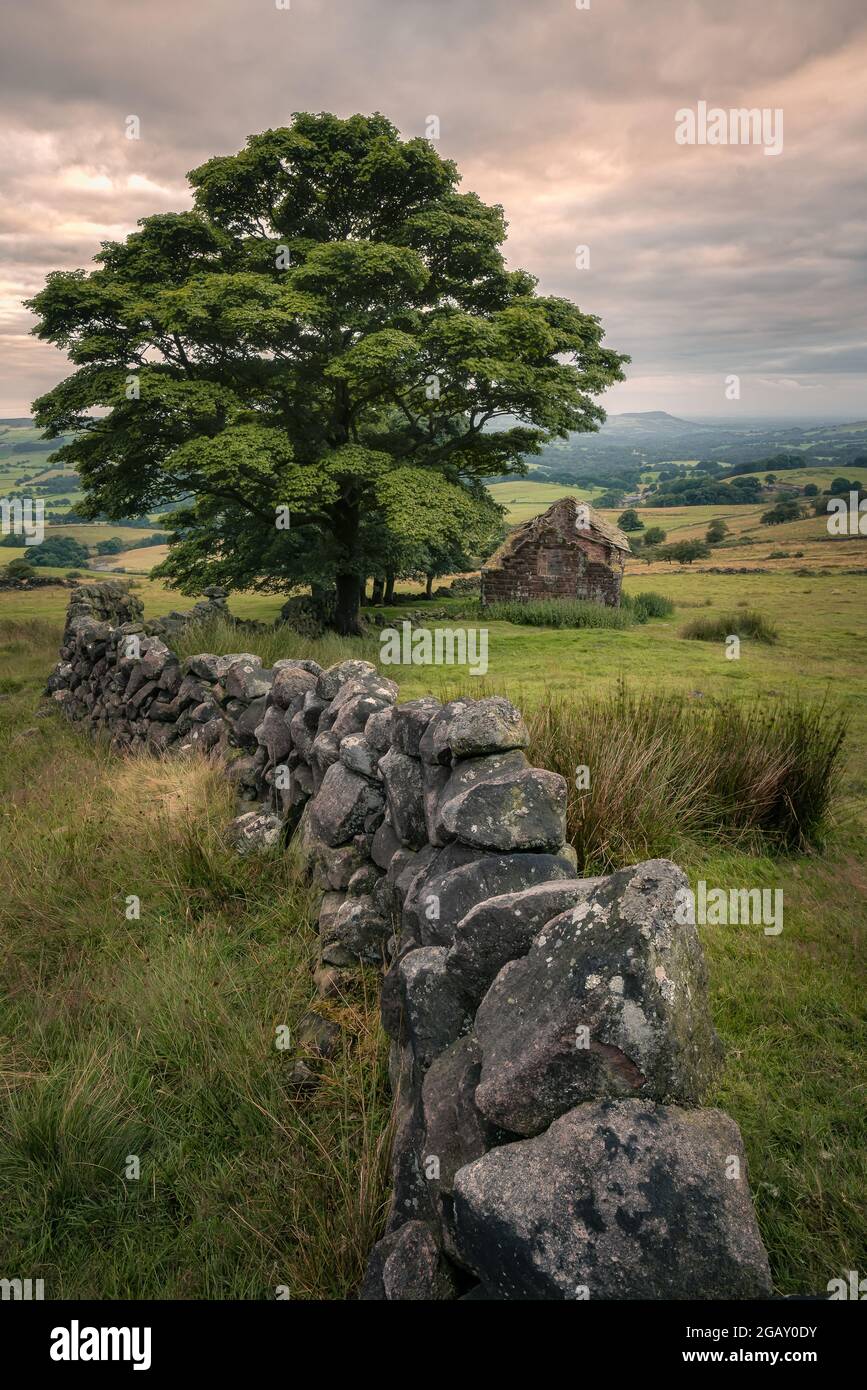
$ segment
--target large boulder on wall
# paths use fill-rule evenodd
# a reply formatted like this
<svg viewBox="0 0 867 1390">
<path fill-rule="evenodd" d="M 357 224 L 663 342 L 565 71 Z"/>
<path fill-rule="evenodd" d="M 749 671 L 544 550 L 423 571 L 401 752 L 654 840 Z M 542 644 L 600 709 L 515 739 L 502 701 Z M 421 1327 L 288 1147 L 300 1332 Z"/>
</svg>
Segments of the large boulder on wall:
<svg viewBox="0 0 867 1390">
<path fill-rule="evenodd" d="M 454 1233 L 461 1261 L 478 1276 L 491 1296 L 509 1299 L 651 1299 L 674 1300 L 763 1298 L 771 1295 L 771 1277 L 750 1198 L 742 1140 L 735 1122 L 718 1110 L 687 1110 L 636 1100 L 583 1104 L 556 1121 L 540 1137 L 497 1147 L 458 1171 L 454 1179 Z"/>
<path fill-rule="evenodd" d="M 667 861 L 649 861 L 605 878 L 586 899 L 545 925 L 527 954 L 503 967 L 479 1006 L 474 1028 L 485 1056 L 476 1101 L 489 1120 L 515 1133 L 533 1135 L 577 1103 L 596 1097 L 629 1095 L 699 1104 L 712 1079 L 721 1050 L 710 1020 L 704 959 L 694 926 L 677 922 L 678 894 L 689 883 L 680 869 Z"/>
</svg>

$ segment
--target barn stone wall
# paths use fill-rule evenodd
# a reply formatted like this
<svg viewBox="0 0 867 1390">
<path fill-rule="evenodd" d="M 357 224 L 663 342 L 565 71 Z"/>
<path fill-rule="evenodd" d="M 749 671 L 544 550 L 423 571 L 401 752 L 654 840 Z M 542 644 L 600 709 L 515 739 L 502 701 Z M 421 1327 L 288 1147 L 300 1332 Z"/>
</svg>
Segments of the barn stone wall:
<svg viewBox="0 0 867 1390">
<path fill-rule="evenodd" d="M 566 785 L 560 776 L 528 764 L 527 730 L 520 712 L 504 699 L 400 702 L 397 687 L 367 662 L 345 661 L 324 671 L 313 661 L 284 660 L 265 671 L 258 656 L 202 654 L 180 662 L 120 585 L 81 586 L 72 599 L 59 662 L 47 689 L 68 716 L 106 734 L 117 750 L 205 748 L 225 755 L 227 772 L 250 807 L 230 828 L 237 848 L 249 852 L 293 840 L 321 891 L 319 989 L 328 991 L 335 973 L 363 961 L 382 968 L 382 1019 L 390 1041 L 395 1114 L 391 1209 L 385 1233 L 372 1252 L 360 1297 L 380 1300 L 754 1297 L 771 1291 L 767 1259 L 755 1222 L 740 1134 L 730 1117 L 701 1105 L 719 1062 L 720 1047 L 710 1022 L 703 955 L 694 927 L 678 923 L 677 897 L 688 881 L 674 863 L 653 860 L 598 879 L 580 878 L 566 836 Z"/>
<path fill-rule="evenodd" d="M 497 566 L 481 569 L 482 603 L 560 598 L 578 598 L 613 606 L 619 606 L 624 565 L 618 550 L 587 537 L 567 542 L 547 543 L 542 539 L 528 541 L 513 553 L 506 555 Z"/>
</svg>

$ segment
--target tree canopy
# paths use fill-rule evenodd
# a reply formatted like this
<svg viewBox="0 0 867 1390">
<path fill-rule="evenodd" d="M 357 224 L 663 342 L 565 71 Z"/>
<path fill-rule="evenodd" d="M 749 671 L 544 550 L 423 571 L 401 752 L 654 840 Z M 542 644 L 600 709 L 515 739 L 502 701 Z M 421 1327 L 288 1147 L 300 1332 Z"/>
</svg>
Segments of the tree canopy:
<svg viewBox="0 0 867 1390">
<path fill-rule="evenodd" d="M 72 537 L 66 536 L 47 536 L 42 543 L 27 548 L 24 553 L 24 559 L 33 566 L 46 567 L 87 566 L 89 556 L 86 547 Z"/>
<path fill-rule="evenodd" d="M 125 241 L 103 243 L 93 271 L 54 272 L 29 304 L 39 318 L 35 333 L 67 351 L 74 373 L 34 403 L 34 417 L 50 438 L 75 432 L 54 457 L 78 467 L 88 514 L 116 519 L 173 502 L 173 544 L 160 572 L 187 594 L 211 584 L 290 591 L 308 583 L 337 590 L 337 627 L 354 631 L 364 579 L 394 569 L 407 546 L 452 549 L 491 516 L 484 478 L 527 469 L 524 459 L 554 437 L 596 428 L 605 416 L 595 397 L 622 375 L 623 356 L 603 347 L 600 321 L 566 299 L 538 294 L 534 276 L 506 268 L 501 248 L 507 230 L 502 210 L 458 189 L 458 170 L 423 139 L 403 140 L 385 117 L 301 113 L 286 127 L 254 135 L 237 155 L 214 157 L 190 173 L 194 209 L 146 217 Z"/>
<path fill-rule="evenodd" d="M 683 540 L 660 546 L 656 552 L 657 557 L 670 563 L 675 562 L 690 564 L 696 559 L 705 558 L 710 555 L 710 548 L 707 543 L 699 540 Z"/>
</svg>

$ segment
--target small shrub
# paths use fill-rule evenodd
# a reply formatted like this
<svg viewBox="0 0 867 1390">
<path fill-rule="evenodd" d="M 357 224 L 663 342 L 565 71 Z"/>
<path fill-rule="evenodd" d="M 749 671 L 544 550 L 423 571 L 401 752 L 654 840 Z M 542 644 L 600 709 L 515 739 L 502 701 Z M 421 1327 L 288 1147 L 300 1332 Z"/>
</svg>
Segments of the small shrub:
<svg viewBox="0 0 867 1390">
<path fill-rule="evenodd" d="M 25 558 L 21 557 L 13 560 L 5 567 L 5 575 L 10 580 L 28 580 L 34 577 L 36 571 L 32 564 L 28 562 Z"/>
<path fill-rule="evenodd" d="M 730 613 L 712 617 L 694 619 L 681 629 L 680 636 L 688 640 L 713 641 L 724 641 L 730 635 L 752 638 L 767 644 L 774 644 L 778 639 L 778 631 L 759 611 L 747 609 L 741 612 Z"/>
<path fill-rule="evenodd" d="M 776 525 L 800 519 L 801 513 L 800 506 L 796 500 L 783 500 L 762 515 L 760 519 L 763 525 Z"/>
<path fill-rule="evenodd" d="M 631 608 L 639 622 L 652 618 L 663 618 L 671 616 L 675 610 L 675 605 L 669 598 L 654 591 L 642 591 L 633 595 L 623 595 L 623 602 Z"/>
</svg>

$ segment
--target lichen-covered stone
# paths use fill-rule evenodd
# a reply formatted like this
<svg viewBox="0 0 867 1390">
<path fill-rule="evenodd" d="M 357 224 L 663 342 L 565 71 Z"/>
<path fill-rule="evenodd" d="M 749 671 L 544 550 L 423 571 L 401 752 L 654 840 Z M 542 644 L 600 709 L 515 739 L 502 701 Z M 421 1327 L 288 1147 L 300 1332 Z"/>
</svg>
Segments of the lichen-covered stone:
<svg viewBox="0 0 867 1390">
<path fill-rule="evenodd" d="M 697 1104 L 712 1081 L 720 1050 L 710 1019 L 704 959 L 694 927 L 676 922 L 677 894 L 688 883 L 682 871 L 668 861 L 656 860 L 622 870 L 604 880 L 585 901 L 550 921 L 540 932 L 526 956 L 503 967 L 479 1006 L 474 1029 L 485 1054 L 476 1102 L 490 1121 L 518 1134 L 534 1134 L 578 1103 L 596 1097 L 629 1095 Z"/>
<path fill-rule="evenodd" d="M 527 954 L 535 937 L 546 923 L 565 910 L 585 901 L 602 880 L 598 878 L 557 879 L 489 898 L 473 907 L 457 926 L 447 960 L 447 971 L 470 998 L 479 1003 L 501 968 L 509 962 Z"/>
<path fill-rule="evenodd" d="M 388 869 L 395 854 L 403 847 L 390 822 L 386 817 L 375 833 L 372 844 L 371 855 L 374 863 L 384 871 Z"/>
<path fill-rule="evenodd" d="M 450 730 L 455 719 L 469 704 L 469 700 L 463 699 L 449 702 L 436 712 L 428 724 L 420 741 L 418 755 L 423 762 L 433 765 L 446 765 L 452 762 L 452 753 L 449 743 Z"/>
<path fill-rule="evenodd" d="M 309 691 L 315 691 L 318 677 L 299 664 L 287 665 L 275 663 L 273 680 L 270 689 L 270 697 L 273 704 L 284 710 L 298 708 Z"/>
<path fill-rule="evenodd" d="M 434 1059 L 424 1077 L 421 1094 L 424 1138 L 420 1161 L 431 1191 L 440 1198 L 450 1198 L 456 1172 L 470 1162 L 479 1157 L 491 1147 L 495 1132 L 475 1104 L 474 1097 L 481 1069 L 481 1050 L 475 1038 L 463 1035 Z"/>
<path fill-rule="evenodd" d="M 383 963 L 384 945 L 390 929 L 389 924 L 379 912 L 370 894 L 346 897 L 338 909 L 326 933 L 322 929 L 320 917 L 320 929 L 323 935 L 322 959 L 333 964 L 344 964 L 351 960 L 360 960 L 375 964 Z M 341 954 L 335 949 L 340 946 L 349 959 L 338 958 Z"/>
<path fill-rule="evenodd" d="M 340 740 L 351 734 L 363 732 L 370 717 L 388 706 L 392 697 L 374 689 L 361 691 L 346 701 L 336 710 L 331 711 L 336 715 L 330 726 L 334 735 Z M 328 727 L 329 719 L 324 715 L 321 727 Z"/>
<path fill-rule="evenodd" d="M 444 824 L 443 809 L 479 782 L 496 780 L 512 773 L 523 772 L 529 765 L 525 754 L 520 750 L 511 750 L 504 753 L 488 755 L 459 761 L 450 769 L 440 765 L 425 765 L 425 787 L 439 786 L 439 791 L 435 806 L 427 812 L 431 843 L 444 844 L 454 837 L 454 832 Z"/>
<path fill-rule="evenodd" d="M 564 857 L 540 853 L 508 854 L 482 854 L 468 846 L 454 843 L 437 852 L 432 860 L 422 866 L 407 892 L 403 918 L 425 945 L 451 945 L 458 925 L 472 908 L 492 897 L 526 888 L 533 884 L 556 879 L 574 879 L 574 867 Z"/>
<path fill-rule="evenodd" d="M 255 736 L 258 743 L 267 748 L 269 759 L 277 764 L 286 757 L 292 746 L 292 741 L 289 727 L 286 721 L 285 711 L 279 706 L 272 704 L 263 710 L 261 721 L 255 729 Z"/>
<path fill-rule="evenodd" d="M 421 765 L 419 761 L 401 752 L 393 746 L 379 761 L 379 771 L 383 779 L 391 823 L 395 832 L 404 845 L 411 847 L 421 846 L 426 840 L 422 775 Z"/>
<path fill-rule="evenodd" d="M 538 769 L 528 769 L 521 771 L 513 771 L 480 781 L 441 805 L 440 822 L 445 831 L 471 846 L 512 852 L 530 850 L 555 852 L 565 841 L 566 783 L 558 774 Z"/>
<path fill-rule="evenodd" d="M 772 1291 L 769 1268 L 750 1199 L 742 1141 L 736 1123 L 718 1110 L 687 1110 L 635 1100 L 580 1105 L 558 1120 L 541 1136 L 498 1147 L 458 1171 L 454 1180 L 454 1229 L 461 1258 L 497 1297 L 510 1299 L 679 1300 L 767 1298 Z"/>
<path fill-rule="evenodd" d="M 370 715 L 364 729 L 364 737 L 379 758 L 390 748 L 392 742 L 392 729 L 395 705 L 389 705 Z"/>
<path fill-rule="evenodd" d="M 314 831 L 327 845 L 334 847 L 348 843 L 354 835 L 375 828 L 374 821 L 378 824 L 383 812 L 383 793 L 378 785 L 350 771 L 339 762 L 335 762 L 327 770 L 311 808 L 311 824 Z"/>
<path fill-rule="evenodd" d="M 350 770 L 368 778 L 375 779 L 377 775 L 377 756 L 362 733 L 353 733 L 341 739 L 339 747 L 339 759 Z"/>
<path fill-rule="evenodd" d="M 432 697 L 424 697 L 396 705 L 392 727 L 393 740 L 399 751 L 418 759 L 420 742 L 432 719 L 441 709 L 441 703 Z"/>
<path fill-rule="evenodd" d="M 228 698 L 240 699 L 247 702 L 266 696 L 271 688 L 271 676 L 263 673 L 261 657 L 245 657 L 235 662 L 227 669 L 222 682 Z"/>
<path fill-rule="evenodd" d="M 445 972 L 445 948 L 425 947 L 411 951 L 402 958 L 396 968 L 398 980 L 404 1035 L 420 1068 L 425 1070 L 433 1059 L 461 1035 L 469 1027 L 471 1016 L 464 1000 Z"/>
<path fill-rule="evenodd" d="M 316 688 L 318 696 L 327 702 L 332 702 L 344 684 L 348 681 L 367 675 L 379 676 L 376 667 L 367 661 L 359 660 L 349 660 L 333 665 L 320 673 Z"/>
<path fill-rule="evenodd" d="M 235 849 L 241 854 L 260 853 L 272 849 L 278 842 L 281 830 L 281 822 L 279 817 L 267 811 L 250 811 L 236 818 L 228 828 L 227 837 Z"/>
<path fill-rule="evenodd" d="M 494 696 L 475 701 L 468 701 L 463 709 L 455 714 L 448 727 L 448 747 L 454 759 L 471 758 L 526 747 L 529 742 L 529 735 L 521 713 L 504 697 Z"/>
<path fill-rule="evenodd" d="M 443 1259 L 434 1228 L 430 1223 L 414 1220 L 406 1223 L 377 1243 L 371 1254 L 360 1298 L 364 1301 L 424 1301 L 452 1299 L 457 1295 L 454 1279 Z"/>
</svg>

